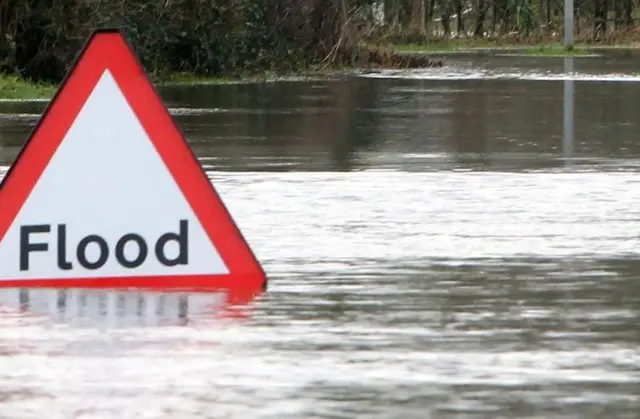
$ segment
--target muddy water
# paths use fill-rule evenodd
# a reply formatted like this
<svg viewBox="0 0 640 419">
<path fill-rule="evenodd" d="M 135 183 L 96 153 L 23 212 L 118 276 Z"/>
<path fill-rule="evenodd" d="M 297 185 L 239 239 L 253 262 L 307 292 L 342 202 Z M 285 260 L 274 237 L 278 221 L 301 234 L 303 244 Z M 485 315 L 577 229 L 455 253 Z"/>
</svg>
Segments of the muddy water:
<svg viewBox="0 0 640 419">
<path fill-rule="evenodd" d="M 640 228 L 640 146 L 637 140 L 640 120 L 640 77 L 632 76 L 640 61 L 631 54 L 574 60 L 572 76 L 565 76 L 563 59 L 522 57 L 456 57 L 445 70 L 398 74 L 390 72 L 349 79 L 164 89 L 162 94 L 270 277 L 270 288 L 244 319 L 180 326 L 76 327 L 7 315 L 0 319 L 0 411 L 3 418 L 70 417 L 474 418 L 552 417 L 573 418 L 636 417 L 640 398 L 640 297 L 638 235 Z M 3 102 L 0 106 L 0 165 L 9 166 L 45 104 Z M 573 133 L 562 132 L 566 81 L 573 80 Z"/>
</svg>

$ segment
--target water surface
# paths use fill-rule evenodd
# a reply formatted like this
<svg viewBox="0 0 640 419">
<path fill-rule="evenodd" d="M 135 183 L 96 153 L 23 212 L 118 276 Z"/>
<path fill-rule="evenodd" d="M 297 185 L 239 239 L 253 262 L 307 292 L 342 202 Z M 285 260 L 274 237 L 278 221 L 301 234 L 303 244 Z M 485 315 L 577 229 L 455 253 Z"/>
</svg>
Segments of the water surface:
<svg viewBox="0 0 640 419">
<path fill-rule="evenodd" d="M 576 59 L 571 77 L 563 76 L 563 60 L 549 57 L 454 58 L 437 76 L 380 74 L 325 81 L 165 88 L 161 93 L 270 278 L 269 292 L 255 302 L 247 318 L 183 326 L 108 328 L 78 327 L 7 315 L 0 320 L 0 404 L 3 417 L 16 418 L 120 417 L 419 418 L 573 418 L 636 417 L 640 396 L 640 301 L 638 235 L 640 228 L 639 124 L 640 84 L 630 76 L 639 62 L 633 54 Z M 0 165 L 9 166 L 46 103 L 0 103 Z M 569 77 L 574 82 L 574 136 L 569 148 L 563 135 L 564 83 Z M 501 74 L 505 77 L 461 77 L 465 74 Z"/>
</svg>

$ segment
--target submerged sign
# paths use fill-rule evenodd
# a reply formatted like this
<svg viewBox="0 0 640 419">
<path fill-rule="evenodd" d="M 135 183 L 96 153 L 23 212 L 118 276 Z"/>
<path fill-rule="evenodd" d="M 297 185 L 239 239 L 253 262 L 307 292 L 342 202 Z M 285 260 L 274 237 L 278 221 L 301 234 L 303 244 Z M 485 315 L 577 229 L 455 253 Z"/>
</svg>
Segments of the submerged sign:
<svg viewBox="0 0 640 419">
<path fill-rule="evenodd" d="M 100 30 L 93 34 L 26 144 L 0 184 L 0 287 L 129 288 L 239 289 L 259 292 L 266 287 L 266 277 L 261 267 L 125 39 L 118 31 Z"/>
</svg>

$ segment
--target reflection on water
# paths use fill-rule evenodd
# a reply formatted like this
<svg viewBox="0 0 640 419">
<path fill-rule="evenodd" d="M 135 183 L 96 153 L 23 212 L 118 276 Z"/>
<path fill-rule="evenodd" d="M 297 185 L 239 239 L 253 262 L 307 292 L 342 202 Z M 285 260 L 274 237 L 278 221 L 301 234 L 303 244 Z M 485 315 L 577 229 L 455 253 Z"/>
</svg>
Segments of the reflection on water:
<svg viewBox="0 0 640 419">
<path fill-rule="evenodd" d="M 430 170 L 452 169 L 513 171 L 561 169 L 565 167 L 566 142 L 563 133 L 563 88 L 573 85 L 574 122 L 571 170 L 635 170 L 639 162 L 640 150 L 636 138 L 640 92 L 640 82 L 590 81 L 585 75 L 634 74 L 639 58 L 622 56 L 614 59 L 605 56 L 601 58 L 569 58 L 573 63 L 573 76 L 566 77 L 564 58 L 503 57 L 468 59 L 452 58 L 448 68 L 428 70 L 441 75 L 441 79 L 383 78 L 353 77 L 337 80 L 218 86 L 175 87 L 163 89 L 162 93 L 197 154 L 209 170 L 242 171 L 307 171 L 375 169 Z M 10 165 L 45 103 L 0 103 L 0 166 Z M 463 79 L 446 75 L 452 71 L 476 71 L 515 74 L 511 79 Z M 545 71 L 560 76 L 552 80 L 528 80 L 525 75 Z"/>
<path fill-rule="evenodd" d="M 11 314 L 60 323 L 112 329 L 116 328 L 138 326 L 183 325 L 192 324 L 203 317 L 213 319 L 225 308 L 225 293 L 187 293 L 165 292 L 109 291 L 86 289 L 14 289 L 0 289 L 0 311 L 5 315 Z"/>
<path fill-rule="evenodd" d="M 39 323 L 25 316 L 0 316 L 0 399 L 2 415 L 12 418 L 69 417 L 220 417 L 327 418 L 509 418 L 518 417 L 633 418 L 640 402 L 640 289 L 638 164 L 640 157 L 637 135 L 640 84 L 619 82 L 503 80 L 427 80 L 365 77 L 343 80 L 163 89 L 163 94 L 213 181 L 271 280 L 269 290 L 242 320 L 182 323 L 157 321 L 163 312 L 175 321 L 185 310 L 184 297 L 161 302 L 158 295 L 129 295 L 136 321 L 154 319 L 163 326 L 75 327 L 67 322 Z M 6 116 L 0 119 L 0 164 L 10 165 L 34 120 Z M 479 68 L 509 67 L 513 71 L 563 71 L 565 59 L 477 58 Z M 613 61 L 608 58 L 573 59 L 573 72 L 628 73 L 638 58 L 622 56 Z M 121 314 L 123 296 L 102 292 L 89 307 Z M 35 299 L 38 311 L 60 313 L 61 299 Z M 39 113 L 43 104 L 14 104 L 11 113 Z M 11 304 L 24 302 L 24 293 L 16 292 Z M 470 65 L 466 58 L 457 58 L 460 66 Z"/>
<path fill-rule="evenodd" d="M 575 100 L 574 95 L 574 82 L 572 78 L 568 78 L 563 81 L 564 89 L 564 93 L 563 102 L 564 106 L 563 111 L 563 153 L 568 165 L 569 164 L 572 154 L 574 139 L 574 104 Z M 565 74 L 571 75 L 573 73 L 574 65 L 574 57 L 565 57 L 564 60 Z"/>
</svg>

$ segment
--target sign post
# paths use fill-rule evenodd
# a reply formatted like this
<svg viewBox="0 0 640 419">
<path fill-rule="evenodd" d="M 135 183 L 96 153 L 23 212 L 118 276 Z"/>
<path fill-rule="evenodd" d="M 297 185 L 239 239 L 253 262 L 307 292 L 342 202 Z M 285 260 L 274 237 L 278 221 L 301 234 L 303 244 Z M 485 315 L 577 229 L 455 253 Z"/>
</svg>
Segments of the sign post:
<svg viewBox="0 0 640 419">
<path fill-rule="evenodd" d="M 572 50 L 574 45 L 573 28 L 574 24 L 573 20 L 574 16 L 574 0 L 564 0 L 564 46 L 566 50 Z"/>
</svg>

